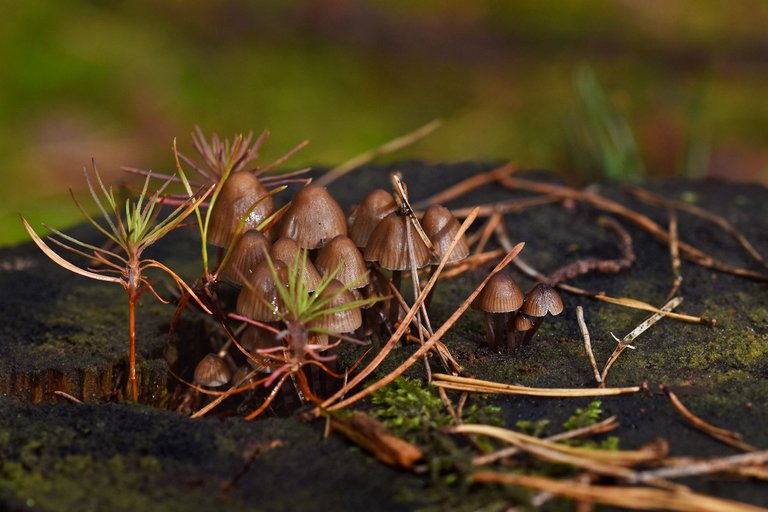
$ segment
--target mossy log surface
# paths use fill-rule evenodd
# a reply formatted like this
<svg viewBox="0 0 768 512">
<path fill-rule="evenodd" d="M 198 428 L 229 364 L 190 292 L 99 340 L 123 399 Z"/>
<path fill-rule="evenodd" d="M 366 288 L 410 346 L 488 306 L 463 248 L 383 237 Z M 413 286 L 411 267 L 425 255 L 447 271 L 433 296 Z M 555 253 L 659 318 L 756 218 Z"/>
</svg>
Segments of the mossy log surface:
<svg viewBox="0 0 768 512">
<path fill-rule="evenodd" d="M 193 420 L 157 407 L 167 403 L 166 338 L 174 308 L 145 295 L 137 314 L 142 406 L 118 403 L 124 395 L 127 352 L 127 296 L 119 286 L 91 281 L 61 270 L 30 243 L 0 251 L 0 453 L 0 508 L 15 510 L 410 510 L 431 504 L 426 479 L 385 467 L 338 436 L 322 441 L 322 422 L 303 424 L 295 418 L 267 418 L 247 423 L 239 418 Z M 718 319 L 715 328 L 663 319 L 635 341 L 636 350 L 625 351 L 608 376 L 609 386 L 648 384 L 647 393 L 602 399 L 605 414 L 617 415 L 622 426 L 617 432 L 623 448 L 636 447 L 660 437 L 669 441 L 672 455 L 726 455 L 734 452 L 689 427 L 658 389 L 659 383 L 671 386 L 691 410 L 709 422 L 741 433 L 746 443 L 768 448 L 768 284 L 701 268 L 683 260 L 682 311 Z M 600 367 L 616 347 L 610 332 L 621 338 L 650 314 L 564 294 L 565 313 L 544 323 L 532 344 L 513 354 L 492 352 L 484 345 L 482 316 L 469 310 L 444 340 L 459 361 L 478 378 L 543 387 L 593 387 L 594 382 L 576 322 L 575 307 L 582 304 Z M 505 216 L 513 241 L 526 241 L 523 257 L 545 274 L 580 257 L 618 258 L 613 236 L 596 223 L 601 213 L 587 204 L 552 204 Z M 648 189 L 671 199 L 686 199 L 731 221 L 764 254 L 768 254 L 768 191 L 764 187 L 673 179 L 645 184 Z M 673 282 L 668 248 L 622 219 L 617 219 L 632 233 L 637 260 L 631 268 L 613 275 L 588 274 L 572 281 L 577 286 L 661 305 Z M 704 220 L 682 213 L 679 217 L 680 238 L 727 262 L 759 270 L 759 266 L 729 236 Z M 490 400 L 501 407 L 508 427 L 518 420 L 550 419 L 555 427 L 590 399 L 558 399 L 499 396 Z M 473 164 L 428 165 L 400 164 L 413 199 L 419 200 L 492 165 Z M 200 272 L 199 247 L 194 230 L 178 231 L 161 242 L 152 254 L 191 280 Z M 374 187 L 388 188 L 388 167 L 369 167 L 340 179 L 329 188 L 347 208 Z M 745 480 L 714 478 L 691 482 L 696 490 L 764 505 L 768 504 L 768 486 Z M 441 283 L 433 303 L 433 325 L 439 325 L 477 284 L 481 275 L 468 275 Z M 531 194 L 488 185 L 447 205 L 451 207 L 506 200 Z M 597 191 L 666 225 L 668 212 L 633 201 L 619 185 L 602 185 Z M 176 351 L 206 329 L 187 318 L 172 341 Z M 397 350 L 379 373 L 407 357 L 409 348 Z M 54 394 L 59 389 L 92 404 L 74 405 Z M 88 226 L 72 230 L 89 241 L 101 243 Z M 456 494 L 473 493 L 472 504 L 485 489 L 456 487 Z M 525 176 L 552 182 L 552 174 L 534 173 Z M 520 276 L 523 290 L 533 283 Z"/>
</svg>

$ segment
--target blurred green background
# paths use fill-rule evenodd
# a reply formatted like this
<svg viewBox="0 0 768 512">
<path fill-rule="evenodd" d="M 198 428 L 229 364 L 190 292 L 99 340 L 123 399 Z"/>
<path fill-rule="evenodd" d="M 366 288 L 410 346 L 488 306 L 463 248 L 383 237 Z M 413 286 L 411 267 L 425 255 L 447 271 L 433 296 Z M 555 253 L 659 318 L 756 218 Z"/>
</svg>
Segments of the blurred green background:
<svg viewBox="0 0 768 512">
<path fill-rule="evenodd" d="M 426 139 L 388 158 L 439 161 L 512 159 L 524 166 L 554 168 L 573 182 L 676 175 L 717 176 L 768 183 L 768 30 L 768 2 L 699 0 L 511 2 L 487 0 L 463 1 L 373 1 L 339 0 L 238 2 L 226 0 L 191 2 L 178 0 L 88 1 L 0 0 L 0 244 L 25 238 L 16 214 L 21 211 L 38 227 L 41 220 L 60 227 L 79 220 L 66 188 L 83 189 L 82 169 L 93 157 L 109 181 L 124 179 L 118 167 L 125 165 L 168 171 L 172 169 L 171 142 L 174 136 L 188 154 L 193 126 L 226 135 L 269 128 L 272 135 L 262 154 L 267 162 L 306 138 L 312 142 L 291 160 L 289 167 L 335 164 L 441 116 L 447 124 Z"/>
</svg>

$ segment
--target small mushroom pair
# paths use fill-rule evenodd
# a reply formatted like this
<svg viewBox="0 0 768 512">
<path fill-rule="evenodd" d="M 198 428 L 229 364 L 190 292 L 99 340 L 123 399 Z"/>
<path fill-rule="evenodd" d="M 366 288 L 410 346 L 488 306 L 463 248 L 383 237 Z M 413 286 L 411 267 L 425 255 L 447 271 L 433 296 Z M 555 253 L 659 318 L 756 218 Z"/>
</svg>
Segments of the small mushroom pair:
<svg viewBox="0 0 768 512">
<path fill-rule="evenodd" d="M 554 289 L 545 283 L 538 283 L 524 296 L 516 282 L 507 274 L 500 272 L 492 277 L 474 301 L 473 307 L 483 312 L 486 323 L 486 341 L 492 350 L 499 350 L 503 344 L 509 349 L 530 342 L 547 314 L 558 315 L 563 311 L 562 299 Z"/>
</svg>

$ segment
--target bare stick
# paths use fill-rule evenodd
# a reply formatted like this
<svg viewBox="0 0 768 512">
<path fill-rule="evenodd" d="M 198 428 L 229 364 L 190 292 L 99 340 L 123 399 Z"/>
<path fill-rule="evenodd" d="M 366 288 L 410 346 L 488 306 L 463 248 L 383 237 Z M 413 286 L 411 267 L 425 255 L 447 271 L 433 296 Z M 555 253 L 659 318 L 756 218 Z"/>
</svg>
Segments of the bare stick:
<svg viewBox="0 0 768 512">
<path fill-rule="evenodd" d="M 78 404 L 82 404 L 83 402 L 72 395 L 63 391 L 59 390 L 55 390 L 54 394 L 63 398 L 73 403 Z"/>
<path fill-rule="evenodd" d="M 499 212 L 494 212 L 489 218 L 486 224 L 481 233 L 481 236 L 476 247 L 475 246 L 474 253 L 476 255 L 482 253 L 486 246 L 490 238 L 493 234 L 495 230 L 495 226 L 501 222 L 503 218 Z"/>
<path fill-rule="evenodd" d="M 730 446 L 746 452 L 751 452 L 757 450 L 748 444 L 743 442 L 739 434 L 726 429 L 720 428 L 710 424 L 692 413 L 679 399 L 676 394 L 666 387 L 662 388 L 665 392 L 676 410 L 690 423 L 696 428 L 710 436 Z"/>
<path fill-rule="evenodd" d="M 562 201 L 561 197 L 554 195 L 542 195 L 527 198 L 504 201 L 495 203 L 485 204 L 474 206 L 480 209 L 477 217 L 488 217 L 496 213 L 504 214 L 511 213 L 520 213 L 531 207 L 546 205 Z M 474 207 L 452 209 L 451 212 L 456 218 L 465 218 Z"/>
<path fill-rule="evenodd" d="M 656 313 L 641 323 L 621 340 L 607 361 L 605 366 L 601 375 L 603 382 L 600 384 L 604 385 L 609 370 L 624 350 L 629 347 L 633 340 L 663 317 L 664 315 L 660 313 Z M 678 297 L 665 304 L 661 309 L 663 311 L 669 311 L 675 308 L 682 302 L 682 298 Z"/>
<path fill-rule="evenodd" d="M 598 384 L 602 383 L 602 379 L 595 359 L 591 344 L 590 335 L 586 324 L 584 318 L 583 310 L 582 306 L 577 306 L 576 312 L 578 325 L 583 338 L 585 349 L 596 380 Z"/>
<path fill-rule="evenodd" d="M 402 136 L 396 138 L 378 147 L 356 156 L 332 169 L 316 180 L 315 183 L 320 186 L 326 186 L 340 177 L 369 162 L 380 156 L 394 152 L 410 145 L 425 137 L 444 124 L 441 119 L 435 119 L 415 130 Z"/>
</svg>

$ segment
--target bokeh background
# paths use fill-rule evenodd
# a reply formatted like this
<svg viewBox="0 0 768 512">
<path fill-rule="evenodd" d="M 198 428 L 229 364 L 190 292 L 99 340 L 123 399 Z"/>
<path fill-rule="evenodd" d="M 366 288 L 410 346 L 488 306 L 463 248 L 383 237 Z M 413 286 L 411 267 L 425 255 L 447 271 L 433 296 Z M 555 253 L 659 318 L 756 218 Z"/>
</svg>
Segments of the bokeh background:
<svg viewBox="0 0 768 512">
<path fill-rule="evenodd" d="M 21 211 L 37 226 L 41 220 L 62 227 L 79 220 L 66 189 L 83 190 L 82 169 L 93 159 L 111 182 L 125 178 L 118 169 L 124 165 L 170 171 L 172 138 L 188 151 L 194 125 L 226 136 L 268 128 L 272 135 L 262 154 L 266 163 L 306 138 L 311 143 L 291 160 L 289 167 L 334 165 L 438 117 L 446 124 L 426 139 L 387 158 L 439 161 L 512 159 L 524 166 L 555 168 L 571 182 L 668 176 L 717 177 L 768 183 L 768 3 L 760 1 L 648 0 L 525 2 L 482 0 L 431 0 L 186 1 L 178 0 L 86 1 L 0 0 L 0 245 L 25 238 L 16 214 Z"/>
</svg>

